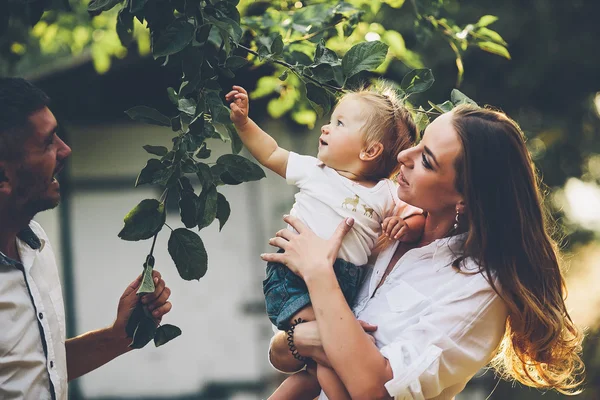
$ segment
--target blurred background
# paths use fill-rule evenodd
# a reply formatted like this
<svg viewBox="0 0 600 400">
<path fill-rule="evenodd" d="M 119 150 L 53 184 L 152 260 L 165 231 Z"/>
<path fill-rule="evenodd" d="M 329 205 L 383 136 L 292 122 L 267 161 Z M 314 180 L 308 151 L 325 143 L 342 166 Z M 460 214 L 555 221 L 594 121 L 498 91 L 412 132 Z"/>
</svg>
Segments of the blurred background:
<svg viewBox="0 0 600 400">
<path fill-rule="evenodd" d="M 53 98 L 51 108 L 59 120 L 61 134 L 73 150 L 71 161 L 61 180 L 64 200 L 58 208 L 35 217 L 47 229 L 61 266 L 70 337 L 112 323 L 118 298 L 127 284 L 140 272 L 150 243 L 122 241 L 117 237 L 124 215 L 143 198 L 160 196 L 160 189 L 146 186 L 134 189 L 135 178 L 148 159 L 142 145 L 170 145 L 171 129 L 131 122 L 122 111 L 144 104 L 168 112 L 171 108 L 165 90 L 179 80 L 179 72 L 149 57 L 149 40 L 142 30 L 136 30 L 136 43 L 125 49 L 114 32 L 114 15 L 102 15 L 90 20 L 84 5 L 72 4 L 75 11 L 68 16 L 46 13 L 40 22 L 20 37 L 9 32 L 0 38 L 0 74 L 30 78 Z M 461 27 L 489 13 L 500 18 L 492 26 L 508 44 L 509 59 L 473 47 L 460 52 L 464 71 L 460 90 L 478 102 L 500 108 L 520 123 L 528 138 L 528 145 L 547 189 L 547 203 L 557 220 L 556 237 L 561 242 L 569 290 L 568 304 L 575 322 L 587 331 L 584 355 L 587 367 L 585 391 L 577 399 L 600 399 L 600 355 L 598 330 L 600 291 L 595 287 L 600 278 L 600 57 L 598 50 L 600 2 L 580 0 L 476 0 L 440 1 L 441 15 Z M 156 266 L 172 289 L 173 311 L 164 319 L 181 327 L 184 335 L 162 348 L 149 347 L 128 354 L 72 383 L 71 399 L 265 399 L 282 379 L 267 363 L 267 350 L 272 331 L 264 310 L 261 284 L 265 268 L 258 255 L 269 250 L 266 239 L 283 226 L 281 217 L 293 203 L 294 189 L 268 170 L 266 180 L 223 188 L 232 208 L 230 220 L 220 233 L 216 223 L 200 233 L 209 254 L 209 272 L 198 282 L 181 281 L 168 253 L 166 233 L 157 237 Z M 414 25 L 414 19 L 404 2 L 363 2 L 369 20 L 357 30 L 361 38 L 386 38 L 395 57 L 382 72 L 387 79 L 399 82 L 410 68 L 431 67 L 437 83 L 413 103 L 442 103 L 457 84 L 457 57 L 443 36 Z M 277 68 L 267 64 L 253 64 L 237 72 L 236 80 L 224 79 L 221 85 L 241 84 L 253 92 L 251 116 L 279 141 L 281 146 L 300 153 L 315 155 L 321 122 L 314 113 L 293 111 L 294 92 L 281 81 L 274 81 Z M 497 380 L 492 371 L 481 371 L 457 400 L 558 399 L 566 396 L 541 392 Z M 271 6 L 303 8 L 312 2 L 241 2 L 249 14 L 254 6 L 263 11 Z M 181 226 L 175 204 L 166 218 L 170 226 Z M 214 141 L 212 151 L 217 155 L 229 152 L 229 144 Z"/>
</svg>

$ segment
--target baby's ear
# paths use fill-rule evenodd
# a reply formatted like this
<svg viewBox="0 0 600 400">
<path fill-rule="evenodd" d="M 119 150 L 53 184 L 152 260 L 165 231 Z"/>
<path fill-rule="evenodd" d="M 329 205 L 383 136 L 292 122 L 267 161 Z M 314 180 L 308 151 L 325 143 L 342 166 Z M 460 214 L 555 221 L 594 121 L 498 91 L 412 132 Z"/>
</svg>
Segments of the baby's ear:
<svg viewBox="0 0 600 400">
<path fill-rule="evenodd" d="M 363 161 L 371 161 L 377 159 L 383 152 L 383 145 L 379 142 L 376 142 L 369 144 L 366 148 L 362 150 L 359 156 L 359 158 Z"/>
</svg>

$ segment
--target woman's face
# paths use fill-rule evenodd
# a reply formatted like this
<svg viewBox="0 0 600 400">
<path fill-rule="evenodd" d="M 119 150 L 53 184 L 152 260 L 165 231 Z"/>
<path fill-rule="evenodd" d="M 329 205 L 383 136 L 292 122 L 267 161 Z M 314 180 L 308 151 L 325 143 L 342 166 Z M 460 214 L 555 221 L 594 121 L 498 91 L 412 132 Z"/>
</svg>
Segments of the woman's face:
<svg viewBox="0 0 600 400">
<path fill-rule="evenodd" d="M 420 142 L 417 146 L 410 148 L 399 153 L 398 158 L 400 164 L 400 172 L 397 178 L 399 184 L 398 193 L 400 199 L 408 203 L 431 213 L 455 213 L 456 205 L 463 199 L 455 187 L 456 172 L 455 167 L 455 160 L 460 156 L 462 149 L 461 142 L 452 124 L 453 112 L 443 114 L 433 121 L 426 129 Z"/>
</svg>

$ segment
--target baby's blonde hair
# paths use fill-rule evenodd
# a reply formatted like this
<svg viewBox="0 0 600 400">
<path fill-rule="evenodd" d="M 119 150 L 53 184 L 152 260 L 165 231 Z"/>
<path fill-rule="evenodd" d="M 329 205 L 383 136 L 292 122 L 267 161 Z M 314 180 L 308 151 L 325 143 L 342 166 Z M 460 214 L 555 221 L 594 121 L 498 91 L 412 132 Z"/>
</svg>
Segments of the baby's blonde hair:
<svg viewBox="0 0 600 400">
<path fill-rule="evenodd" d="M 365 122 L 362 128 L 365 146 L 369 148 L 371 144 L 379 142 L 383 145 L 383 152 L 363 174 L 363 178 L 376 181 L 385 178 L 389 178 L 397 172 L 398 168 L 397 156 L 399 152 L 415 144 L 417 137 L 417 127 L 410 113 L 402 103 L 394 89 L 389 86 L 379 84 L 369 88 L 365 88 L 345 94 L 341 97 L 340 102 L 350 98 L 358 98 L 370 107 L 363 111 Z"/>
</svg>

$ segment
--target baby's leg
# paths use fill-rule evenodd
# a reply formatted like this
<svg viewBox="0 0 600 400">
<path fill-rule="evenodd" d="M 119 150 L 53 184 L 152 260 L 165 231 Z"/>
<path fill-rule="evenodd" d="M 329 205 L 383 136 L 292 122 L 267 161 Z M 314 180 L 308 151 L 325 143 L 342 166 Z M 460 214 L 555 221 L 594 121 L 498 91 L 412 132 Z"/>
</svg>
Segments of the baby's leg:
<svg viewBox="0 0 600 400">
<path fill-rule="evenodd" d="M 314 321 L 316 319 L 312 305 L 311 306 L 310 304 L 303 308 L 295 314 L 294 315 L 289 322 L 291 326 L 296 320 L 301 319 L 306 322 L 310 321 Z"/>
<path fill-rule="evenodd" d="M 285 379 L 284 381 L 270 397 L 268 400 L 312 400 L 319 396 L 321 389 L 317 380 L 317 378 L 311 375 L 306 371 L 301 371 Z M 335 400 L 335 397 L 330 399 Z"/>
<path fill-rule="evenodd" d="M 317 365 L 317 374 L 318 382 L 320 386 L 330 400 L 351 400 L 351 398 L 343 383 L 337 374 L 333 369 L 326 367 L 322 365 Z"/>
</svg>

